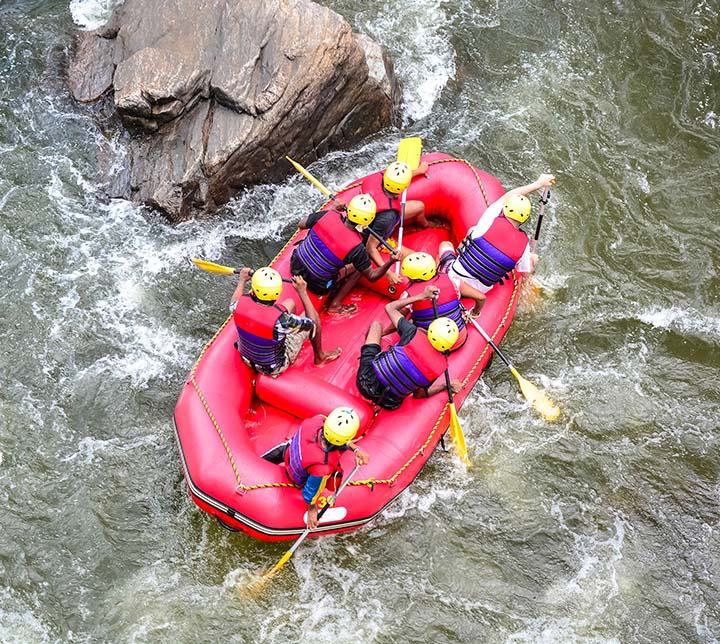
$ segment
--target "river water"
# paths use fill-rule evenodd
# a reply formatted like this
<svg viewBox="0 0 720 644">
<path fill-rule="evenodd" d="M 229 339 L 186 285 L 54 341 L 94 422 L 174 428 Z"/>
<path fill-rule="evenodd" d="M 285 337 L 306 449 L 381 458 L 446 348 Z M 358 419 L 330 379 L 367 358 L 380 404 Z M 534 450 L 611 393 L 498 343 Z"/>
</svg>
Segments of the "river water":
<svg viewBox="0 0 720 644">
<path fill-rule="evenodd" d="M 306 542 L 260 597 L 247 598 L 232 591 L 237 578 L 275 563 L 288 545 L 262 543 L 223 530 L 189 501 L 173 437 L 172 412 L 184 378 L 204 343 L 225 318 L 233 281 L 195 270 L 187 260 L 194 255 L 228 264 L 260 265 L 272 258 L 318 195 L 298 177 L 249 190 L 218 218 L 169 227 L 163 219 L 124 201 L 103 202 L 96 177 L 98 156 L 121 161 L 124 147 L 68 98 L 62 62 L 76 28 L 101 25 L 113 0 L 1 0 L 0 7 L 0 325 L 4 341 L 0 364 L 0 642 L 306 642 L 711 643 L 720 640 L 720 273 L 720 60 L 719 0 L 406 0 L 335 1 L 327 3 L 390 50 L 405 88 L 404 131 L 384 131 L 351 151 L 333 153 L 312 167 L 328 184 L 338 186 L 391 160 L 400 136 L 422 135 L 426 151 L 447 151 L 495 174 L 509 188 L 550 169 L 558 175 L 539 241 L 541 297 L 523 300 L 503 347 L 523 375 L 547 389 L 563 410 L 559 423 L 546 424 L 523 402 L 513 376 L 496 360 L 459 412 L 474 467 L 466 471 L 454 455 L 437 450 L 414 484 L 377 521 L 353 533 Z"/>
</svg>

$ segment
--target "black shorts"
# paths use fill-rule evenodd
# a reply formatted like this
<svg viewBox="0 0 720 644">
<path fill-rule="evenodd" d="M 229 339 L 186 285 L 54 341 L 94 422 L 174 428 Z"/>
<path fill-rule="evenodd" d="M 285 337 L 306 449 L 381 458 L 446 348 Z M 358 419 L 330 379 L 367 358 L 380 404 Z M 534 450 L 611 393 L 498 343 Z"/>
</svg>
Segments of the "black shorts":
<svg viewBox="0 0 720 644">
<path fill-rule="evenodd" d="M 388 392 L 386 387 L 379 380 L 372 365 L 375 357 L 381 353 L 381 347 L 377 344 L 366 344 L 361 347 L 360 358 L 360 363 L 356 378 L 356 386 L 363 397 L 377 404 L 384 409 L 389 410 L 396 410 L 402 403 L 403 399 L 399 399 Z"/>
<path fill-rule="evenodd" d="M 328 293 L 334 284 L 335 283 L 331 280 L 319 282 L 314 276 L 313 277 L 302 263 L 294 250 L 291 256 L 290 268 L 292 275 L 301 275 L 306 282 L 308 291 L 318 296 L 322 296 Z"/>
</svg>

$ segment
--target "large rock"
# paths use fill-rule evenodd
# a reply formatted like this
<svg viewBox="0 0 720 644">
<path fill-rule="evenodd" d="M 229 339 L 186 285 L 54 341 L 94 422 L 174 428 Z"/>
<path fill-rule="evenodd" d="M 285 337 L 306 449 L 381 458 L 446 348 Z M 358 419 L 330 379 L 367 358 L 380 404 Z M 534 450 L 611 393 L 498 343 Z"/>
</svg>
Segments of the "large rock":
<svg viewBox="0 0 720 644">
<path fill-rule="evenodd" d="M 69 70 L 69 85 L 76 100 L 93 103 L 113 90 L 114 106 L 131 135 L 129 185 L 125 195 L 163 210 L 174 220 L 215 210 L 244 185 L 279 178 L 290 171 L 285 154 L 307 163 L 333 148 L 347 147 L 396 120 L 400 94 L 390 63 L 381 48 L 367 37 L 353 35 L 347 21 L 328 9 L 308 0 L 126 0 L 103 29 L 81 34 Z"/>
</svg>

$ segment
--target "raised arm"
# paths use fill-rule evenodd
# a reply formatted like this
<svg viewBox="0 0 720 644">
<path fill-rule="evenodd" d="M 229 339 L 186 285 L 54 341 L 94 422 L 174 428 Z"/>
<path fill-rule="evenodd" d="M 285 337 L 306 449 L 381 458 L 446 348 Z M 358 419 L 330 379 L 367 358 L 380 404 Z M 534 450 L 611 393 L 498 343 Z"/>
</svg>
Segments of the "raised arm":
<svg viewBox="0 0 720 644">
<path fill-rule="evenodd" d="M 526 195 L 536 190 L 550 186 L 555 184 L 555 176 L 551 174 L 541 174 L 537 180 L 529 184 L 515 188 L 507 192 L 503 197 L 504 200 L 510 196 L 515 194 Z"/>
<path fill-rule="evenodd" d="M 239 279 L 236 288 L 231 297 L 231 305 L 237 302 L 244 293 L 245 286 L 250 279 L 253 271 L 247 267 L 243 267 L 239 273 Z"/>
</svg>

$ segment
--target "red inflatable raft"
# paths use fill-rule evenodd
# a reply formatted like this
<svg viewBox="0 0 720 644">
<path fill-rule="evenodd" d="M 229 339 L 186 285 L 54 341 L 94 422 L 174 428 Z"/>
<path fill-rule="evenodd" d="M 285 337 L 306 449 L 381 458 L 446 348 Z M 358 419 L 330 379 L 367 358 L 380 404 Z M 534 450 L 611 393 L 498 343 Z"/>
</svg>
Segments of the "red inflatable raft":
<svg viewBox="0 0 720 644">
<path fill-rule="evenodd" d="M 376 319 L 387 322 L 383 306 L 405 288 L 392 289 L 384 277 L 378 283 L 361 285 L 344 301 L 358 304 L 358 311 L 352 315 L 328 316 L 320 310 L 325 348 L 340 346 L 344 349 L 339 359 L 316 368 L 309 343 L 305 344 L 296 362 L 277 379 L 256 374 L 242 362 L 234 345 L 238 334 L 230 317 L 202 351 L 185 384 L 175 410 L 176 435 L 189 493 L 197 504 L 228 527 L 265 540 L 293 539 L 305 529 L 306 506 L 299 491 L 288 479 L 283 467 L 264 460 L 261 455 L 294 435 L 300 420 L 345 404 L 357 410 L 363 423 L 356 439 L 372 457 L 344 490 L 334 507 L 325 513 L 315 534 L 345 531 L 367 524 L 390 503 L 414 480 L 449 426 L 448 398 L 443 392 L 425 400 L 408 397 L 398 410 L 390 412 L 376 408 L 361 397 L 354 385 L 360 349 L 370 323 Z M 442 217 L 451 228 L 433 228 L 420 231 L 405 230 L 404 246 L 436 256 L 439 242 L 449 238 L 456 246 L 486 208 L 504 192 L 498 180 L 464 161 L 437 153 L 422 157 L 429 165 L 428 176 L 414 178 L 407 197 L 424 201 L 428 215 Z M 492 351 L 480 334 L 469 326 L 467 343 L 449 357 L 450 376 L 467 384 L 454 400 L 458 409 L 487 364 Z M 496 342 L 500 342 L 513 317 L 519 291 L 519 275 L 491 290 L 478 321 Z M 289 261 L 295 242 L 307 233 L 299 230 L 272 264 L 284 276 L 289 276 Z M 360 191 L 361 179 L 338 193 L 346 203 Z M 353 453 L 347 452 L 341 461 L 346 473 L 354 467 Z M 286 285 L 281 298 L 294 297 L 302 311 L 292 285 Z M 398 340 L 395 334 L 386 337 L 388 344 Z"/>
</svg>

